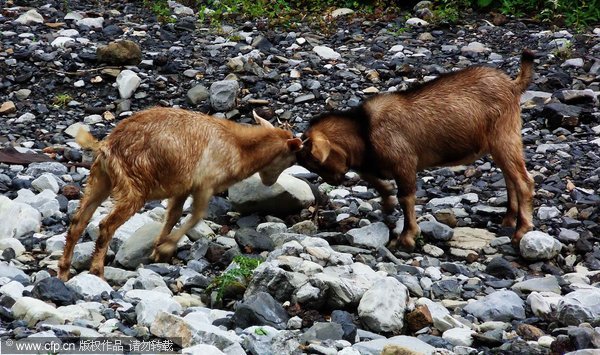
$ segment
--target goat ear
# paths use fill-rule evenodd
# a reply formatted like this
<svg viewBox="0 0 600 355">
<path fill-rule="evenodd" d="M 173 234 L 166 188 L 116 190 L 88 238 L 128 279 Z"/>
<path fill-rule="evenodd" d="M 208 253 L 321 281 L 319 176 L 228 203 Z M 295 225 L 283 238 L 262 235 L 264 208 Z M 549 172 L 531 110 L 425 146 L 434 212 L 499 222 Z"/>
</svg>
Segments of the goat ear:
<svg viewBox="0 0 600 355">
<path fill-rule="evenodd" d="M 258 115 L 254 109 L 253 111 L 253 116 L 257 124 L 267 128 L 274 128 L 274 126 L 269 122 L 263 118 Z"/>
<path fill-rule="evenodd" d="M 303 147 L 303 141 L 299 138 L 293 138 L 287 140 L 287 145 L 290 151 L 295 152 L 296 152 L 300 151 Z"/>
<path fill-rule="evenodd" d="M 324 136 L 320 134 L 317 134 L 312 137 L 312 146 L 311 153 L 316 159 L 320 161 L 320 163 L 324 163 L 328 157 L 330 153 L 331 149 L 331 144 L 329 140 Z"/>
</svg>

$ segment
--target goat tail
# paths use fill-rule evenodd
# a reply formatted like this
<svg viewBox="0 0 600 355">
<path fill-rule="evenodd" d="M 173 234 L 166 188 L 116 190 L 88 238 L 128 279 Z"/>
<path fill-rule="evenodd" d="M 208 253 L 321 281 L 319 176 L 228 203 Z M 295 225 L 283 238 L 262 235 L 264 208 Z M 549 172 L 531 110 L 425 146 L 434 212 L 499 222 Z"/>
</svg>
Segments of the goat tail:
<svg viewBox="0 0 600 355">
<path fill-rule="evenodd" d="M 95 138 L 91 135 L 89 131 L 82 127 L 81 127 L 76 135 L 75 139 L 78 144 L 84 149 L 92 150 L 95 153 L 97 153 L 100 147 L 100 141 Z"/>
<path fill-rule="evenodd" d="M 519 94 L 525 92 L 532 80 L 533 74 L 533 63 L 535 58 L 535 54 L 529 49 L 524 49 L 521 56 L 521 63 L 520 70 L 519 74 L 515 80 L 514 79 L 515 91 Z"/>
</svg>

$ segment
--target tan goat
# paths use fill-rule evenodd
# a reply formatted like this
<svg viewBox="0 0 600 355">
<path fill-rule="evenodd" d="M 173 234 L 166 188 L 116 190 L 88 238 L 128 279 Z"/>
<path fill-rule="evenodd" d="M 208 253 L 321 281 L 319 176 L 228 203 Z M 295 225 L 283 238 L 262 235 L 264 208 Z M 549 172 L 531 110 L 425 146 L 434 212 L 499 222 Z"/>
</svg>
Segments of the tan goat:
<svg viewBox="0 0 600 355">
<path fill-rule="evenodd" d="M 114 201 L 114 208 L 100 223 L 100 231 L 90 268 L 92 274 L 103 277 L 105 255 L 115 230 L 141 209 L 146 201 L 169 198 L 166 219 L 163 227 L 155 242 L 151 259 L 155 261 L 167 261 L 174 255 L 177 243 L 203 216 L 211 196 L 258 172 L 264 185 L 273 185 L 281 172 L 295 162 L 295 153 L 301 149 L 303 143 L 289 131 L 274 127 L 267 121 L 254 114 L 258 126 L 244 125 L 181 109 L 163 108 L 152 108 L 138 113 L 118 124 L 105 141 L 97 141 L 87 131 L 81 131 L 76 140 L 82 147 L 94 150 L 96 157 L 91 169 L 87 186 L 79 208 L 73 218 L 67 234 L 66 245 L 59 263 L 59 278 L 66 281 L 69 277 L 71 261 L 75 244 L 98 206 L 111 194 Z M 193 196 L 192 217 L 178 229 L 171 231 L 182 214 L 183 204 L 189 195 Z"/>
</svg>

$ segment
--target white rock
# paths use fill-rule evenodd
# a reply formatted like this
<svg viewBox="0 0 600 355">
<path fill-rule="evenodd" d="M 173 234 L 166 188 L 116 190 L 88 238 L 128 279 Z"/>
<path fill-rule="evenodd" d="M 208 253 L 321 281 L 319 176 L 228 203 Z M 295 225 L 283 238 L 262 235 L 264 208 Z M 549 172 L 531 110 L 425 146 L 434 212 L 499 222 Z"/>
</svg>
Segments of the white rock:
<svg viewBox="0 0 600 355">
<path fill-rule="evenodd" d="M 64 30 L 60 30 L 58 33 L 59 36 L 68 37 L 77 37 L 79 36 L 79 32 L 77 30 L 73 29 L 62 29 Z"/>
<path fill-rule="evenodd" d="M 36 195 L 31 191 L 27 189 L 22 189 L 17 192 L 17 198 L 13 201 L 25 203 L 36 209 L 40 212 L 43 217 L 62 216 L 59 203 L 56 198 L 56 194 L 52 191 L 47 189 L 43 191 Z"/>
<path fill-rule="evenodd" d="M 127 69 L 120 72 L 116 79 L 117 85 L 120 95 L 122 99 L 129 99 L 140 85 L 141 81 L 140 77 L 134 72 Z"/>
<path fill-rule="evenodd" d="M 51 191 L 56 194 L 59 192 L 60 187 L 59 182 L 54 174 L 49 173 L 45 173 L 36 179 L 32 181 L 32 187 L 36 189 L 38 192 L 42 192 L 42 191 L 47 189 Z"/>
<path fill-rule="evenodd" d="M 389 338 L 382 338 L 369 341 L 356 343 L 352 347 L 357 350 L 363 355 L 381 355 L 383 348 L 387 345 L 395 345 L 407 349 L 405 353 L 408 354 L 413 354 L 434 355 L 436 348 L 415 337 L 400 335 Z"/>
<path fill-rule="evenodd" d="M 199 221 L 194 227 L 190 229 L 186 235 L 193 241 L 196 241 L 200 239 L 211 239 L 215 237 L 215 233 L 208 224 L 204 221 Z M 191 215 L 185 218 L 181 223 L 185 223 L 191 216 Z"/>
<path fill-rule="evenodd" d="M 103 27 L 104 18 L 102 17 L 95 17 L 93 18 L 82 18 L 78 20 L 76 20 L 76 24 L 79 26 L 85 26 L 89 27 L 93 29 L 102 29 Z"/>
<path fill-rule="evenodd" d="M 26 288 L 19 282 L 14 280 L 9 282 L 1 287 L 0 288 L 0 294 L 7 295 L 11 297 L 12 299 L 16 300 L 22 297 L 23 297 L 23 292 Z"/>
<path fill-rule="evenodd" d="M 39 232 L 41 227 L 41 215 L 39 211 L 27 204 L 16 201 L 12 201 L 4 196 L 0 195 L 0 221 L 0 239 L 16 237 L 21 237 L 21 236 L 31 232 Z"/>
<path fill-rule="evenodd" d="M 354 13 L 354 10 L 347 8 L 338 8 L 333 11 L 332 10 L 331 17 L 334 18 L 340 17 L 342 16 L 349 15 Z"/>
<path fill-rule="evenodd" d="M 140 298 L 140 300 L 136 306 L 136 312 L 138 324 L 144 325 L 150 327 L 159 313 L 161 312 L 174 313 L 178 314 L 182 312 L 182 308 L 180 304 L 174 300 L 171 296 L 162 292 L 151 290 L 133 290 L 126 293 L 126 297 L 131 297 L 134 292 L 136 296 Z"/>
<path fill-rule="evenodd" d="M 64 130 L 64 133 L 70 136 L 71 137 L 75 138 L 77 134 L 82 128 L 87 131 L 89 132 L 90 128 L 87 124 L 79 122 L 77 122 L 72 124 Z"/>
<path fill-rule="evenodd" d="M 396 279 L 392 277 L 387 277 L 374 283 L 372 287 L 364 293 L 358 307 L 358 314 L 361 322 L 376 332 L 401 332 L 403 325 L 404 313 L 406 309 L 409 298 L 408 289 Z"/>
<path fill-rule="evenodd" d="M 429 23 L 426 21 L 419 18 L 410 18 L 406 20 L 405 24 L 408 26 L 414 27 L 418 27 L 427 26 Z"/>
<path fill-rule="evenodd" d="M 27 25 L 28 25 L 36 23 L 40 23 L 38 24 L 44 23 L 44 19 L 42 15 L 38 13 L 35 9 L 31 9 L 18 17 L 15 21 L 16 22 L 20 24 Z"/>
<path fill-rule="evenodd" d="M 64 317 L 52 306 L 40 300 L 29 297 L 20 297 L 14 304 L 11 309 L 15 318 L 25 320 L 30 327 L 34 327 L 39 321 L 44 321 L 50 323 L 54 323 L 63 324 L 65 321 Z"/>
<path fill-rule="evenodd" d="M 427 298 L 420 298 L 414 303 L 418 306 L 422 305 L 426 306 L 429 310 L 431 314 L 433 321 L 433 326 L 440 331 L 443 332 L 449 329 L 460 327 L 465 327 L 462 323 L 451 316 L 449 310 L 442 305 L 431 300 Z"/>
<path fill-rule="evenodd" d="M 473 342 L 473 336 L 472 338 L 473 331 L 469 329 L 463 328 L 453 328 L 446 331 L 442 334 L 442 338 L 450 343 L 455 346 L 471 346 Z"/>
<path fill-rule="evenodd" d="M 21 255 L 25 252 L 25 248 L 19 240 L 14 238 L 2 238 L 4 239 L 0 239 L 0 252 L 6 249 L 11 248 L 15 252 L 15 256 L 17 257 Z"/>
<path fill-rule="evenodd" d="M 393 53 L 400 52 L 402 52 L 404 50 L 404 46 L 400 44 L 399 44 L 391 47 L 389 51 Z"/>
<path fill-rule="evenodd" d="M 341 55 L 337 52 L 330 48 L 325 46 L 314 46 L 313 51 L 323 59 L 328 60 L 337 60 L 341 59 Z"/>
<path fill-rule="evenodd" d="M 50 253 L 50 254 L 54 252 L 54 251 L 63 250 L 66 242 L 66 233 L 61 233 L 63 234 L 55 235 L 47 239 L 46 240 L 46 252 Z"/>
<path fill-rule="evenodd" d="M 543 335 L 545 336 L 541 336 L 538 340 L 538 345 L 540 345 L 542 347 L 550 349 L 552 342 L 554 342 L 555 338 L 551 336 L 547 335 Z"/>
<path fill-rule="evenodd" d="M 355 228 L 350 230 L 346 233 L 349 243 L 354 246 L 370 248 L 376 249 L 385 245 L 389 239 L 389 230 L 385 223 L 381 222 L 377 222 L 361 228 Z"/>
<path fill-rule="evenodd" d="M 195 345 L 185 348 L 184 347 L 181 351 L 183 355 L 225 355 L 225 353 L 224 353 L 216 347 L 212 345 L 200 344 Z"/>
<path fill-rule="evenodd" d="M 65 15 L 64 20 L 75 20 L 75 21 L 83 19 L 83 17 L 84 17 L 82 13 L 77 11 L 72 11 L 70 12 L 69 12 Z"/>
<path fill-rule="evenodd" d="M 549 319 L 553 316 L 559 301 L 560 301 L 561 297 L 555 294 L 551 297 L 545 296 L 541 293 L 537 292 L 532 292 L 527 298 L 527 303 L 531 308 L 534 315 L 543 319 Z"/>
<path fill-rule="evenodd" d="M 100 296 L 104 291 L 110 294 L 113 290 L 111 286 L 105 281 L 97 276 L 87 273 L 83 273 L 75 276 L 66 282 L 66 286 L 77 292 L 85 297 L 93 297 Z"/>
<path fill-rule="evenodd" d="M 577 67 L 579 68 L 584 66 L 584 60 L 581 58 L 573 58 L 565 60 L 561 66 L 564 67 Z"/>
<path fill-rule="evenodd" d="M 521 254 L 525 259 L 532 260 L 546 260 L 551 259 L 558 255 L 562 248 L 562 244 L 552 236 L 539 231 L 530 231 L 524 235 L 519 244 Z"/>
<path fill-rule="evenodd" d="M 68 37 L 67 37 L 62 36 L 58 37 L 52 41 L 51 46 L 57 48 L 61 48 L 65 47 L 66 44 L 71 42 L 75 42 L 75 39 Z"/>
</svg>

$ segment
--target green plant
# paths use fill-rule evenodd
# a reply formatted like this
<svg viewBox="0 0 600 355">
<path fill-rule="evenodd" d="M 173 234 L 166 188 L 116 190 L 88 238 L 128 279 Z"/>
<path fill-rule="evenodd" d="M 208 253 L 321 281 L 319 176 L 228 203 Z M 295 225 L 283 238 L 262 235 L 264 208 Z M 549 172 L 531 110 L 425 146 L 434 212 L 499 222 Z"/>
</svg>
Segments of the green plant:
<svg viewBox="0 0 600 355">
<path fill-rule="evenodd" d="M 72 98 L 69 94 L 65 93 L 61 94 L 57 94 L 53 99 L 53 104 L 60 107 L 65 107 L 72 99 Z"/>
<path fill-rule="evenodd" d="M 425 240 L 422 234 L 420 233 L 416 236 L 415 241 L 415 245 L 417 249 L 422 249 L 425 244 Z"/>
<path fill-rule="evenodd" d="M 217 290 L 217 294 L 216 297 L 217 301 L 222 301 L 225 291 L 229 288 L 234 287 L 239 287 L 245 289 L 254 270 L 261 264 L 261 260 L 254 258 L 247 257 L 242 255 L 238 255 L 233 260 L 233 261 L 226 271 L 214 278 L 210 285 L 208 286 L 207 291 Z"/>
<path fill-rule="evenodd" d="M 168 4 L 166 0 L 143 0 L 143 5 L 154 13 L 160 23 L 172 23 L 176 20 L 171 16 L 171 12 L 169 8 Z"/>
</svg>

